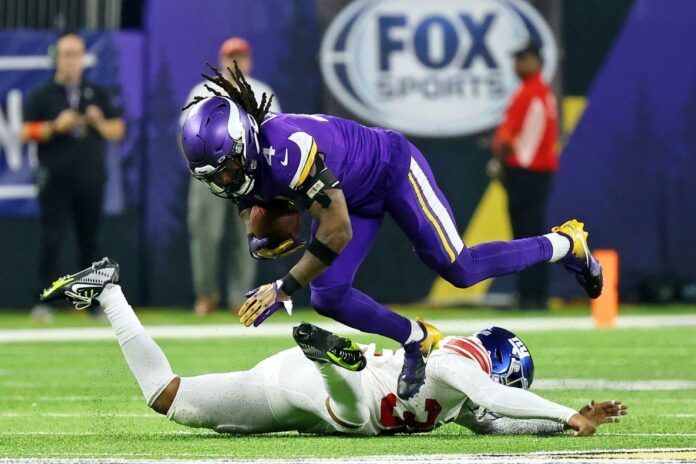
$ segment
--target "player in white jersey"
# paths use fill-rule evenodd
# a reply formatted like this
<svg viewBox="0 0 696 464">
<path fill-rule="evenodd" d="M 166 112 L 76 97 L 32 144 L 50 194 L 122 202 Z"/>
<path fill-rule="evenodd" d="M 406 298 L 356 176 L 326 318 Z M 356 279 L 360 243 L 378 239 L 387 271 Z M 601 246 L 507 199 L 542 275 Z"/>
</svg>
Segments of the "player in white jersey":
<svg viewBox="0 0 696 464">
<path fill-rule="evenodd" d="M 174 421 L 187 426 L 209 428 L 222 433 L 246 434 L 296 430 L 304 433 L 371 435 L 426 432 L 452 421 L 479 433 L 506 433 L 556 434 L 572 428 L 579 435 L 592 435 L 600 424 L 617 421 L 628 412 L 620 402 L 591 403 L 577 411 L 544 399 L 528 391 L 505 384 L 527 387 L 532 381 L 533 367 L 526 345 L 505 329 L 491 328 L 470 337 L 446 337 L 432 354 L 427 366 L 426 381 L 416 396 L 404 402 L 395 395 L 397 380 L 403 361 L 403 350 L 375 353 L 375 345 L 363 346 L 307 323 L 301 323 L 292 333 L 299 346 L 269 357 L 247 371 L 180 377 L 174 374 L 163 352 L 145 331 L 118 284 L 119 272 L 117 264 L 107 258 L 80 272 L 60 279 L 41 295 L 46 302 L 65 295 L 80 310 L 98 301 L 111 324 L 126 360 L 150 407 Z"/>
</svg>

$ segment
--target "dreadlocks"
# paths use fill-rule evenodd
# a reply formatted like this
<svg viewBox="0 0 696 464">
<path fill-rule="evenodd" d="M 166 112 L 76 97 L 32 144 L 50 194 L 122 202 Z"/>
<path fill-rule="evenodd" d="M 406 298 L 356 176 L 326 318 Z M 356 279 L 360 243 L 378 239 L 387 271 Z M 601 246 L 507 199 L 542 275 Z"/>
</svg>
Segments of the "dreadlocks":
<svg viewBox="0 0 696 464">
<path fill-rule="evenodd" d="M 234 61 L 234 70 L 227 68 L 232 78 L 231 82 L 223 76 L 217 68 L 209 63 L 206 63 L 215 76 L 201 74 L 202 77 L 221 88 L 228 94 L 229 98 L 239 105 L 260 125 L 270 108 L 274 96 L 272 93 L 269 98 L 265 92 L 262 95 L 260 104 L 257 103 L 253 90 L 246 80 L 239 68 L 236 61 Z M 207 97 L 195 96 L 192 101 L 182 108 L 182 112 Z M 223 96 L 221 93 L 207 84 L 205 84 L 205 88 L 216 96 Z"/>
</svg>

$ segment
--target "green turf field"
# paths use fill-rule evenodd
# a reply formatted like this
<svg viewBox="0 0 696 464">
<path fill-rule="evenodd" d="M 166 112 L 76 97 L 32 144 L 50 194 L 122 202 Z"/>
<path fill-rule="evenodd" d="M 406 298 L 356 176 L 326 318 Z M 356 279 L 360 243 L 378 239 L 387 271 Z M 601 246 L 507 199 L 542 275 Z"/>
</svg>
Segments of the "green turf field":
<svg viewBox="0 0 696 464">
<path fill-rule="evenodd" d="M 476 436 L 455 425 L 448 425 L 428 435 L 367 438 L 348 438 L 300 436 L 294 433 L 253 437 L 230 437 L 199 429 L 191 429 L 172 423 L 148 409 L 116 342 L 41 342 L 0 344 L 0 457 L 169 458 L 181 459 L 307 457 L 403 454 L 482 453 L 512 453 L 534 451 L 635 448 L 692 448 L 696 442 L 696 389 L 638 391 L 551 390 L 540 392 L 543 396 L 578 408 L 589 400 L 622 399 L 629 407 L 630 415 L 620 424 L 603 426 L 598 436 L 590 438 Z M 696 327 L 668 329 L 629 329 L 518 333 L 530 348 L 537 366 L 535 379 L 593 379 L 633 382 L 655 380 L 696 381 Z M 251 341 L 239 339 L 163 340 L 159 342 L 176 372 L 181 375 L 247 369 L 264 357 L 294 345 L 289 334 L 285 337 L 267 338 Z M 190 316 L 159 311 L 151 314 L 143 313 L 144 324 L 193 322 Z M 58 317 L 57 326 L 101 324 L 88 321 L 83 315 L 67 316 Z M 462 317 L 462 311 L 440 311 L 437 318 Z M 466 314 L 472 317 L 503 313 L 477 312 Z M 358 337 L 361 342 L 378 340 L 372 336 Z M 13 326 L 21 325 L 18 317 Z"/>
</svg>

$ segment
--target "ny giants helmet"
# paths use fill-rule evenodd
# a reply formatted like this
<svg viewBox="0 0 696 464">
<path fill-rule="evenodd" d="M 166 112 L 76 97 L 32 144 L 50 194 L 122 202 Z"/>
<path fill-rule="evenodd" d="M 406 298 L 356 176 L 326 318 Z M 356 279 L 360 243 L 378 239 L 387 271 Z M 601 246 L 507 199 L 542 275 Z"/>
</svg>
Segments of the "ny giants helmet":
<svg viewBox="0 0 696 464">
<path fill-rule="evenodd" d="M 531 386 L 534 375 L 534 364 L 530 353 L 525 344 L 514 333 L 499 327 L 490 327 L 475 334 L 489 353 L 492 361 L 491 378 L 504 385 L 526 389 Z"/>
<path fill-rule="evenodd" d="M 254 186 L 254 174 L 256 170 L 259 153 L 258 126 L 255 120 L 240 106 L 227 97 L 212 96 L 200 101 L 191 108 L 185 119 L 182 129 L 182 141 L 183 149 L 191 174 L 197 179 L 205 183 L 216 196 L 235 200 L 251 192 Z M 235 171 L 232 182 L 226 186 L 217 184 L 214 176 L 229 166 L 230 161 L 235 161 L 240 168 Z"/>
</svg>

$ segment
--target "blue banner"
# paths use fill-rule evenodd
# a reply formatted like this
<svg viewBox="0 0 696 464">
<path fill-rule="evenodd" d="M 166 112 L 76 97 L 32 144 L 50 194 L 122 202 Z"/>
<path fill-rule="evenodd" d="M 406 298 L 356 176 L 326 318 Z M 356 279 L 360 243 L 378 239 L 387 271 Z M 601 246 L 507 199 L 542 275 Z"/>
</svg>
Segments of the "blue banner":
<svg viewBox="0 0 696 464">
<path fill-rule="evenodd" d="M 43 31 L 6 30 L 0 32 L 0 215 L 36 215 L 38 208 L 36 187 L 34 183 L 34 174 L 37 163 L 37 146 L 33 143 L 22 145 L 19 136 L 23 122 L 22 109 L 24 100 L 37 88 L 53 76 L 54 69 L 52 60 L 47 51 L 57 38 L 55 33 Z M 110 146 L 106 157 L 108 177 L 104 208 L 106 214 L 119 214 L 128 205 L 136 204 L 139 181 L 137 160 L 142 150 L 141 123 L 143 112 L 142 36 L 138 33 L 114 33 L 93 32 L 81 34 L 87 45 L 85 77 L 111 91 L 113 104 L 123 108 L 128 130 L 126 138 L 120 146 L 114 145 Z"/>
</svg>

